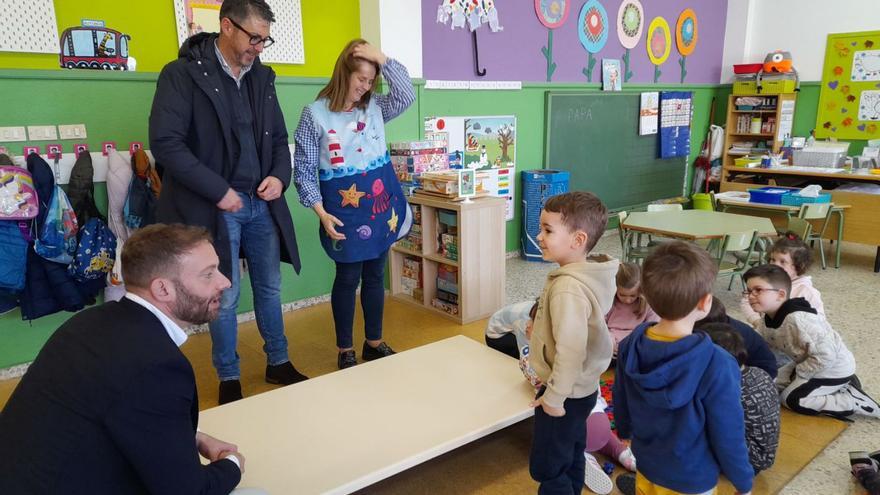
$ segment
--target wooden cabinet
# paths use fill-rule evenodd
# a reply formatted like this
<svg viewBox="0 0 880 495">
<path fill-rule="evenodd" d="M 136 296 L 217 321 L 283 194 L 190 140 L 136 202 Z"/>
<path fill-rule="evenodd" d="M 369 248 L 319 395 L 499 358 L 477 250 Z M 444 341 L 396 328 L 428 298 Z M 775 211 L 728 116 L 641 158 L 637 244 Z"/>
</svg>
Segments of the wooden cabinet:
<svg viewBox="0 0 880 495">
<path fill-rule="evenodd" d="M 796 94 L 756 95 L 738 95 L 734 94 L 729 96 L 727 117 L 725 129 L 725 143 L 722 164 L 725 169 L 732 168 L 735 164 L 734 160 L 748 154 L 731 151 L 733 143 L 748 143 L 755 144 L 763 141 L 767 146 L 765 151 L 779 152 L 785 138 L 790 137 L 792 129 L 796 98 Z M 761 99 L 762 104 L 749 109 L 741 109 L 736 106 L 736 99 L 742 97 L 752 97 Z M 751 123 L 753 119 L 759 122 L 758 132 L 752 132 Z M 738 126 L 740 120 L 750 122 L 745 126 Z"/>
<path fill-rule="evenodd" d="M 487 317 L 502 307 L 505 300 L 505 199 L 490 197 L 478 198 L 469 203 L 417 196 L 409 198 L 410 205 L 421 212 L 417 216 L 421 239 L 401 240 L 392 247 L 389 255 L 391 294 L 395 299 L 418 306 L 464 324 Z M 450 302 L 451 297 L 456 300 L 456 305 Z"/>
</svg>

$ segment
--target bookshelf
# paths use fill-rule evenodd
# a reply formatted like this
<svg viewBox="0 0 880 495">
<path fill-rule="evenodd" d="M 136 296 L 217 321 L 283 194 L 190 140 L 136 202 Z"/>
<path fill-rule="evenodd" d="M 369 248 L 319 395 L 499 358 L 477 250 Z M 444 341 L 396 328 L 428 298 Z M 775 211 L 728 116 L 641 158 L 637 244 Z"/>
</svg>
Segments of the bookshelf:
<svg viewBox="0 0 880 495">
<path fill-rule="evenodd" d="M 755 156 L 771 151 L 775 153 L 780 152 L 784 139 L 791 136 L 795 108 L 796 94 L 791 94 L 767 94 L 753 95 L 733 94 L 729 96 L 727 117 L 725 128 L 725 144 L 722 159 L 723 170 L 722 177 L 722 184 L 727 180 L 727 170 L 735 167 L 734 159 L 750 155 Z M 753 146 L 763 142 L 765 149 L 752 151 L 752 153 L 731 151 L 734 143 L 747 143 Z M 743 97 L 760 98 L 761 104 L 746 109 L 736 104 L 737 99 Z M 758 132 L 752 132 L 752 121 L 758 122 Z M 746 170 L 739 166 L 738 170 Z"/>
<path fill-rule="evenodd" d="M 389 254 L 391 296 L 397 300 L 420 307 L 463 324 L 488 317 L 503 306 L 505 298 L 505 203 L 504 198 L 486 197 L 474 199 L 471 204 L 415 195 L 408 199 L 416 215 L 414 226 L 419 225 L 410 235 L 393 245 Z"/>
</svg>

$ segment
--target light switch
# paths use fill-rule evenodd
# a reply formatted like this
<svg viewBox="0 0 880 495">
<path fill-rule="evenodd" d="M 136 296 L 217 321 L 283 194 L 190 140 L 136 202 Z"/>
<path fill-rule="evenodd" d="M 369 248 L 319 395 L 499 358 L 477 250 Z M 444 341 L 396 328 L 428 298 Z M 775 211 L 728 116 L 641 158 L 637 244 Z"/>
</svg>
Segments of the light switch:
<svg viewBox="0 0 880 495">
<path fill-rule="evenodd" d="M 60 139 L 65 140 L 82 139 L 87 137 L 86 128 L 84 124 L 77 124 L 73 125 L 59 125 L 58 128 L 60 135 Z"/>
<path fill-rule="evenodd" d="M 27 129 L 29 140 L 33 141 L 54 140 L 58 139 L 57 131 L 54 125 L 49 125 L 47 126 L 28 126 Z"/>
<path fill-rule="evenodd" d="M 27 141 L 25 127 L 0 127 L 0 142 L 12 142 Z"/>
</svg>

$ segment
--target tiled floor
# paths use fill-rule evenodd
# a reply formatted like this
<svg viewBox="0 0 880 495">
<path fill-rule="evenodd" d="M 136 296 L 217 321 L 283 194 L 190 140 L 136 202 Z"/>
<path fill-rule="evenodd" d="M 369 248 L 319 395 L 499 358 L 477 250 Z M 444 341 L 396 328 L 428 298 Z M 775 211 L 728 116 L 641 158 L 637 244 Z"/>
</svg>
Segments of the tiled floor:
<svg viewBox="0 0 880 495">
<path fill-rule="evenodd" d="M 866 391 L 880 401 L 880 325 L 878 315 L 880 295 L 880 274 L 872 272 L 876 247 L 844 242 L 842 252 L 842 266 L 838 269 L 833 268 L 833 259 L 825 271 L 817 261 L 809 273 L 813 278 L 814 286 L 821 292 L 829 322 L 841 335 L 856 358 L 858 374 Z M 862 493 L 849 473 L 848 451 L 880 449 L 880 421 L 860 417 L 790 482 L 781 493 L 790 495 Z M 507 268 L 508 303 L 534 298 L 539 294 L 543 283 L 543 276 L 556 265 L 510 259 Z M 732 316 L 739 317 L 738 300 L 741 289 L 735 281 L 733 290 L 728 291 L 726 279 L 716 283 L 715 295 L 723 301 Z M 594 251 L 620 256 L 620 244 L 616 234 L 603 237 Z M 810 441 L 810 431 L 803 431 L 804 441 Z M 826 253 L 831 251 L 826 243 Z"/>
</svg>

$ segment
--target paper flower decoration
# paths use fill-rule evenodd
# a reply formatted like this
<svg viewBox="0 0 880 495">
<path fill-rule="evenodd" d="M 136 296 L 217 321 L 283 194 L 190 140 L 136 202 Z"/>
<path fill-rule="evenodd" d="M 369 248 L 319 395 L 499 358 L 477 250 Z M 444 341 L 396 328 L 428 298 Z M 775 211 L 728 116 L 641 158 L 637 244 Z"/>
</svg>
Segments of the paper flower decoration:
<svg viewBox="0 0 880 495">
<path fill-rule="evenodd" d="M 623 69 L 624 82 L 628 82 L 633 74 L 630 70 L 630 49 L 634 48 L 638 43 L 641 37 L 644 25 L 644 10 L 639 0 L 624 0 L 619 7 L 617 18 L 617 31 L 620 42 L 626 50 L 623 56 L 624 70 Z"/>
<path fill-rule="evenodd" d="M 550 29 L 554 29 L 560 27 L 566 20 L 569 14 L 570 4 L 569 0 L 535 0 L 535 11 L 540 22 L 546 27 Z"/>
<path fill-rule="evenodd" d="M 671 35 L 668 23 L 663 17 L 655 17 L 651 22 L 648 29 L 646 46 L 650 61 L 655 65 L 654 83 L 658 82 L 661 74 L 660 67 L 667 59 L 671 50 Z"/>
<path fill-rule="evenodd" d="M 679 52 L 684 56 L 688 56 L 693 52 L 697 42 L 698 36 L 696 15 L 692 9 L 687 9 L 681 13 L 678 19 L 676 27 L 676 44 Z"/>
<path fill-rule="evenodd" d="M 592 71 L 595 65 L 596 61 L 592 54 L 599 52 L 605 45 L 607 41 L 609 28 L 607 12 L 598 0 L 588 0 L 582 7 L 578 19 L 578 35 L 581 43 L 588 53 L 588 66 L 582 70 L 588 81 L 592 80 Z"/>
<path fill-rule="evenodd" d="M 680 80 L 683 84 L 687 73 L 686 66 L 686 58 L 694 51 L 698 38 L 697 21 L 695 12 L 691 9 L 686 9 L 681 14 L 678 19 L 676 26 L 676 45 L 679 51 L 682 56 L 679 62 L 681 69 L 681 75 Z"/>
<path fill-rule="evenodd" d="M 546 78 L 547 82 L 551 81 L 552 75 L 556 68 L 556 64 L 553 60 L 552 52 L 553 36 L 553 30 L 561 26 L 566 21 L 569 14 L 570 4 L 569 0 L 534 0 L 536 14 L 541 24 L 548 28 L 548 42 L 541 50 L 547 62 Z"/>
</svg>

